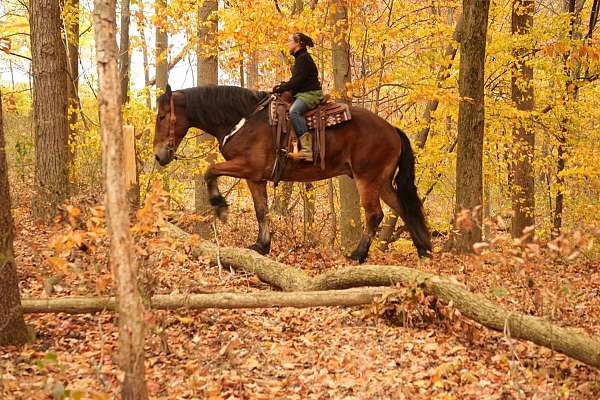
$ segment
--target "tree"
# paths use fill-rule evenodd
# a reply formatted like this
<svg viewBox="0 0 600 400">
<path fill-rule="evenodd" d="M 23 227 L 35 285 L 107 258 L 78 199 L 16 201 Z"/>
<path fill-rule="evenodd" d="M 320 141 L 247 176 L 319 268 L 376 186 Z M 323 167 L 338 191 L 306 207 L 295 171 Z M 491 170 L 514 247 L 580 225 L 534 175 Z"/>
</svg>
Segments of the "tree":
<svg viewBox="0 0 600 400">
<path fill-rule="evenodd" d="M 128 102 L 129 77 L 130 71 L 130 52 L 129 45 L 130 41 L 129 37 L 130 19 L 131 21 L 130 8 L 130 0 L 121 0 L 121 24 L 120 35 L 119 58 L 119 68 L 121 97 L 124 104 Z"/>
<path fill-rule="evenodd" d="M 157 92 L 165 90 L 168 80 L 169 71 L 168 66 L 168 33 L 162 26 L 156 26 L 155 43 L 155 56 L 156 74 L 155 81 Z M 166 0 L 157 0 L 155 6 L 155 12 L 158 17 L 161 13 L 161 9 L 167 6 Z"/>
<path fill-rule="evenodd" d="M 348 11 L 345 0 L 334 0 L 335 12 L 333 16 L 334 37 L 332 43 L 332 53 L 333 73 L 335 90 L 338 96 L 340 101 L 351 104 L 351 100 L 347 93 L 347 84 L 351 82 L 350 61 L 350 47 L 347 35 Z M 355 244 L 360 238 L 362 229 L 360 215 L 360 199 L 354 181 L 350 178 L 346 176 L 340 176 L 338 180 L 340 191 L 340 228 L 342 245 L 345 247 Z"/>
<path fill-rule="evenodd" d="M 62 37 L 62 26 L 60 2 L 49 0 L 32 0 L 30 4 L 30 23 L 31 31 L 34 125 L 35 147 L 35 193 L 33 201 L 33 210 L 36 217 L 44 219 L 50 218 L 60 204 L 67 196 L 69 191 L 68 168 L 69 153 L 68 144 L 69 131 L 68 126 L 68 68 L 65 47 Z"/>
<path fill-rule="evenodd" d="M 198 61 L 197 66 L 198 86 L 213 84 L 218 84 L 218 61 L 216 51 L 216 45 L 214 36 L 218 27 L 218 21 L 216 12 L 218 11 L 218 2 L 215 0 L 206 0 L 199 9 L 198 14 L 198 25 L 199 23 L 197 54 Z M 212 212 L 212 208 L 209 203 L 206 183 L 202 175 L 198 175 L 195 180 L 195 213 L 202 216 L 209 216 Z M 215 142 L 214 138 L 210 135 L 204 134 L 197 138 L 197 145 L 205 148 L 212 147 Z M 205 238 L 212 234 L 210 223 L 204 222 L 197 223 L 197 232 Z M 206 163 L 213 163 L 216 159 L 216 152 L 211 152 L 205 159 Z"/>
<path fill-rule="evenodd" d="M 457 224 L 462 226 L 459 233 L 454 239 L 454 247 L 459 251 L 471 251 L 474 243 L 481 241 L 482 234 L 480 213 L 475 210 L 482 204 L 484 112 L 484 71 L 488 17 L 490 1 L 463 0 L 463 27 L 460 45 L 461 57 L 459 71 L 459 88 L 460 98 L 458 124 L 458 136 L 456 170 L 456 212 L 466 209 L 474 211 L 468 224 L 463 218 L 456 218 Z"/>
<path fill-rule="evenodd" d="M 94 0 L 94 17 L 97 65 L 99 80 L 99 93 L 100 123 L 103 147 L 103 161 L 105 177 L 107 223 L 110 241 L 110 255 L 116 281 L 119 317 L 119 347 L 120 365 L 124 373 L 124 380 L 121 392 L 122 399 L 148 399 L 144 369 L 144 309 L 137 286 L 137 264 L 134 247 L 129 231 L 129 214 L 124 176 L 122 119 L 121 110 L 122 103 L 121 98 L 119 74 L 117 62 L 118 50 L 116 43 L 116 0 Z"/>
<path fill-rule="evenodd" d="M 72 143 L 76 137 L 76 127 L 80 107 L 79 92 L 78 88 L 79 82 L 79 35 L 80 13 L 80 5 L 79 0 L 68 0 L 66 3 L 69 11 L 65 20 L 67 44 L 68 72 L 68 96 L 69 118 L 68 122 L 69 130 L 69 137 Z M 73 159 L 75 154 L 70 146 L 69 156 Z"/>
<path fill-rule="evenodd" d="M 22 312 L 20 295 L 13 248 L 14 229 L 11 211 L 9 183 L 8 178 L 8 168 L 6 155 L 1 96 L 0 92 L 0 293 L 3 293 L 0 297 L 0 346 L 11 344 L 20 344 L 28 341 L 28 335 Z"/>
<path fill-rule="evenodd" d="M 521 115 L 517 123 L 513 128 L 513 148 L 512 178 L 511 182 L 513 215 L 512 224 L 512 237 L 521 237 L 525 228 L 534 224 L 535 198 L 533 162 L 533 157 L 535 138 L 535 131 L 527 123 L 527 115 Z M 534 110 L 534 95 L 532 83 L 533 71 L 528 59 L 528 49 L 521 44 L 514 51 L 515 61 L 512 72 L 511 87 L 512 99 L 516 107 L 520 112 L 529 113 Z M 518 36 L 527 35 L 531 30 L 533 23 L 534 0 L 514 0 L 512 7 L 512 34 Z"/>
</svg>

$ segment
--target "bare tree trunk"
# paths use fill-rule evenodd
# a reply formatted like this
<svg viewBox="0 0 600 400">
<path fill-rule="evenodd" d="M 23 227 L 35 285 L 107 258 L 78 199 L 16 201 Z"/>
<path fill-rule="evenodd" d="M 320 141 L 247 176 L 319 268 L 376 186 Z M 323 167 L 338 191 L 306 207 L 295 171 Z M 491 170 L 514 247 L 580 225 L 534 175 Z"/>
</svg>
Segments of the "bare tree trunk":
<svg viewBox="0 0 600 400">
<path fill-rule="evenodd" d="M 312 183 L 305 183 L 302 191 L 303 207 L 303 226 L 304 240 L 311 243 L 315 241 L 314 227 L 315 205 L 315 200 L 316 192 L 314 187 Z"/>
<path fill-rule="evenodd" d="M 166 88 L 168 81 L 169 70 L 168 67 L 168 33 L 158 26 L 156 27 L 155 42 L 155 59 L 156 71 L 155 82 L 158 93 L 163 92 Z M 157 0 L 156 4 L 162 8 L 167 6 L 166 0 Z M 160 12 L 158 8 L 156 12 L 158 17 Z"/>
<path fill-rule="evenodd" d="M 129 216 L 124 174 L 122 117 L 121 112 L 122 105 L 118 67 L 117 63 L 118 51 L 116 40 L 116 0 L 94 0 L 94 17 L 97 65 L 99 78 L 100 123 L 103 147 L 103 162 L 105 173 L 107 224 L 110 238 L 110 255 L 117 286 L 119 321 L 119 346 L 120 366 L 124 373 L 124 380 L 121 391 L 121 399 L 140 399 L 144 400 L 148 398 L 144 368 L 144 308 L 137 286 L 137 264 L 134 247 L 129 231 Z"/>
<path fill-rule="evenodd" d="M 121 0 L 121 12 L 119 58 L 119 72 L 121 89 L 121 96 L 123 103 L 127 103 L 129 99 L 128 95 L 130 76 L 130 59 L 131 61 L 129 45 L 129 32 L 131 16 L 130 13 L 130 0 Z"/>
<path fill-rule="evenodd" d="M 328 200 L 330 212 L 329 221 L 330 219 L 330 228 L 329 243 L 332 248 L 335 244 L 337 234 L 337 218 L 335 204 L 335 195 L 334 180 L 328 179 L 327 185 L 328 187 Z"/>
<path fill-rule="evenodd" d="M 218 19 L 217 15 L 218 7 L 218 1 L 214 0 L 206 0 L 199 9 L 198 18 L 198 23 L 200 27 L 198 31 L 199 40 L 197 50 L 197 76 L 198 86 L 214 84 L 218 84 L 218 59 L 216 54 L 217 46 L 215 35 L 218 28 Z M 209 216 L 213 212 L 209 202 L 207 186 L 203 176 L 200 175 L 195 178 L 195 213 L 202 216 Z M 196 227 L 196 232 L 205 238 L 212 236 L 211 224 L 208 222 L 199 222 Z M 198 137 L 197 144 L 205 149 L 210 146 L 214 146 L 215 141 L 213 137 L 207 134 Z M 212 151 L 205 159 L 206 163 L 210 165 L 215 162 L 217 155 Z M 209 27 L 205 24 L 209 22 Z"/>
<path fill-rule="evenodd" d="M 251 51 L 247 65 L 247 72 L 248 80 L 247 85 L 249 89 L 254 90 L 259 90 L 259 82 L 258 59 L 258 55 L 256 50 L 252 52 Z"/>
<path fill-rule="evenodd" d="M 463 23 L 463 18 L 461 14 L 457 20 L 453 36 L 453 40 L 457 42 L 449 44 L 444 53 L 444 58 L 448 60 L 448 64 L 444 66 L 439 70 L 437 78 L 437 85 L 440 89 L 445 80 L 449 77 L 451 67 L 458 50 L 458 43 L 460 43 L 462 25 Z M 430 131 L 431 125 L 432 115 L 437 109 L 440 101 L 436 98 L 436 99 L 429 100 L 424 111 L 422 118 L 426 124 L 426 126 L 422 128 L 417 137 L 416 143 L 419 148 L 424 148 Z"/>
<path fill-rule="evenodd" d="M 80 5 L 79 0 L 68 0 L 67 3 L 70 9 L 70 17 L 66 22 L 67 53 L 68 63 L 68 107 L 70 112 L 68 116 L 69 138 L 70 142 L 75 143 L 77 132 L 76 126 L 80 109 L 80 102 L 78 94 L 79 74 L 79 35 L 80 13 Z M 73 160 L 75 156 L 74 149 L 69 145 L 69 161 Z"/>
<path fill-rule="evenodd" d="M 288 215 L 290 210 L 290 202 L 293 191 L 294 182 L 285 181 L 280 183 L 279 188 L 274 195 L 273 202 L 271 207 L 273 212 L 282 216 Z"/>
<path fill-rule="evenodd" d="M 557 190 L 555 198 L 555 208 L 553 218 L 553 223 L 552 236 L 555 237 L 560 234 L 562 227 L 564 200 L 564 191 L 565 181 L 561 173 L 565 170 L 566 165 L 568 126 L 568 118 L 564 117 L 560 123 L 561 128 L 558 135 L 557 156 L 557 167 L 556 176 Z M 571 100 L 575 99 L 578 89 L 577 84 L 573 82 L 574 72 L 571 67 L 568 66 L 567 62 L 570 56 L 570 50 L 563 56 L 563 67 L 567 78 L 564 95 L 565 105 Z M 569 37 L 572 41 L 576 36 L 575 25 L 579 15 L 576 11 L 576 0 L 565 0 L 563 3 L 563 11 L 569 14 L 570 18 Z"/>
<path fill-rule="evenodd" d="M 535 137 L 535 131 L 526 123 L 530 118 L 522 116 L 513 128 L 513 160 L 510 164 L 512 168 L 512 183 L 511 187 L 513 216 L 512 221 L 512 237 L 521 237 L 525 228 L 535 224 L 535 187 L 533 166 Z M 529 49 L 518 46 L 514 51 L 516 62 L 513 67 L 511 83 L 512 100 L 516 106 L 517 110 L 524 112 L 530 112 L 534 110 L 534 94 L 532 82 L 533 76 L 533 69 L 529 63 L 528 57 Z M 534 0 L 514 0 L 512 8 L 512 35 L 525 35 L 529 33 L 533 25 Z"/>
<path fill-rule="evenodd" d="M 142 39 L 142 48 L 144 71 L 144 77 L 145 87 L 147 91 L 146 101 L 146 105 L 148 109 L 152 108 L 151 96 L 150 91 L 149 65 L 148 48 L 145 31 L 144 29 L 138 26 L 138 32 Z"/>
<path fill-rule="evenodd" d="M 334 30 L 334 37 L 332 43 L 332 55 L 333 71 L 335 90 L 340 101 L 351 104 L 351 100 L 348 96 L 346 86 L 351 81 L 350 58 L 350 48 L 347 29 L 348 19 L 348 13 L 346 2 L 342 0 L 334 0 L 335 10 L 332 21 Z M 338 178 L 340 193 L 340 216 L 341 242 L 342 246 L 346 248 L 356 243 L 361 238 L 362 227 L 360 215 L 360 198 L 354 182 L 350 177 L 344 176 Z"/>
<path fill-rule="evenodd" d="M 240 87 L 244 88 L 246 87 L 245 70 L 245 66 L 244 68 L 245 62 L 245 57 L 242 51 L 241 53 L 241 60 L 239 64 L 240 83 Z"/>
<path fill-rule="evenodd" d="M 458 129 L 458 142 L 456 168 L 456 215 L 465 208 L 474 211 L 483 204 L 482 193 L 482 184 L 484 117 L 484 71 L 488 17 L 490 0 L 463 0 L 463 22 L 462 39 L 460 43 L 461 53 L 459 80 L 459 89 L 461 101 L 459 106 Z M 465 252 L 472 251 L 472 245 L 482 240 L 481 221 L 481 210 L 472 213 L 468 222 L 464 219 L 458 217 L 456 222 L 459 227 L 459 234 L 455 236 L 453 245 L 456 250 Z"/>
<path fill-rule="evenodd" d="M 8 177 L 8 167 L 5 146 L 1 93 L 0 94 L 0 294 L 0 346 L 24 343 L 28 341 L 27 329 L 23 317 L 19 287 L 13 248 L 14 232 L 14 227 L 11 212 L 10 191 Z"/>
<path fill-rule="evenodd" d="M 64 42 L 61 34 L 62 26 L 60 2 L 51 0 L 31 0 L 30 5 L 30 18 L 32 53 L 33 98 L 35 142 L 35 192 L 33 200 L 33 212 L 35 217 L 50 220 L 60 204 L 67 196 L 69 191 L 68 168 L 69 155 L 68 140 L 69 135 L 68 120 L 68 67 Z"/>
</svg>

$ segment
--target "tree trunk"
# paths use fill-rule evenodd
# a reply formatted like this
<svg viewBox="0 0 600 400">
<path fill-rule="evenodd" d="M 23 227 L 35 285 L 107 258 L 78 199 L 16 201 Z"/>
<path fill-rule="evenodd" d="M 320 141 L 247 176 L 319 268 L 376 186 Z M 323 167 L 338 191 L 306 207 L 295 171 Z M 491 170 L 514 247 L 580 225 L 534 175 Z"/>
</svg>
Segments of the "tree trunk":
<svg viewBox="0 0 600 400">
<path fill-rule="evenodd" d="M 28 341 L 28 335 L 22 312 L 18 281 L 13 249 L 14 227 L 11 213 L 10 194 L 8 176 L 8 167 L 6 153 L 6 148 L 3 125 L 2 101 L 0 92 L 0 294 L 0 347 L 11 344 L 21 344 Z"/>
<path fill-rule="evenodd" d="M 256 50 L 251 52 L 249 58 L 247 66 L 248 88 L 252 90 L 259 90 L 259 82 L 258 59 L 258 55 Z"/>
<path fill-rule="evenodd" d="M 513 146 L 512 179 L 511 191 L 513 215 L 512 222 L 512 236 L 516 238 L 521 237 L 525 228 L 535 224 L 535 193 L 533 164 L 534 154 L 535 135 L 534 131 L 528 122 L 530 119 L 528 113 L 534 110 L 534 94 L 532 82 L 533 76 L 533 69 L 529 63 L 528 57 L 529 49 L 520 46 L 513 51 L 516 61 L 512 70 L 511 88 L 512 100 L 517 108 L 522 114 L 513 128 Z M 528 35 L 533 25 L 534 0 L 514 0 L 512 7 L 512 35 Z M 533 232 L 529 237 L 533 239 Z"/>
<path fill-rule="evenodd" d="M 557 157 L 557 167 L 556 176 L 557 190 L 555 200 L 555 208 L 553 218 L 552 238 L 560 234 L 562 227 L 564 200 L 565 181 L 562 175 L 566 165 L 568 126 L 568 116 L 561 120 L 560 126 L 561 128 L 558 134 Z M 565 84 L 565 92 L 563 97 L 566 106 L 571 100 L 575 99 L 578 88 L 573 79 L 574 75 L 574 71 L 567 64 L 571 52 L 569 51 L 563 55 L 563 68 L 567 77 Z M 565 0 L 563 3 L 563 11 L 569 15 L 570 19 L 569 33 L 568 36 L 572 41 L 575 37 L 576 33 L 575 24 L 578 18 L 576 10 L 576 0 Z"/>
<path fill-rule="evenodd" d="M 315 202 L 316 192 L 314 187 L 312 183 L 304 183 L 302 190 L 303 208 L 303 231 L 304 241 L 311 243 L 315 241 L 314 223 L 315 209 Z"/>
<path fill-rule="evenodd" d="M 351 100 L 347 93 L 347 86 L 351 81 L 350 58 L 350 48 L 347 29 L 348 19 L 348 10 L 345 2 L 341 0 L 334 0 L 335 10 L 332 21 L 334 33 L 334 37 L 332 41 L 332 60 L 335 91 L 339 100 L 351 105 Z M 354 181 L 345 175 L 338 178 L 340 193 L 340 221 L 341 243 L 343 247 L 347 248 L 355 244 L 361 238 L 362 227 L 360 215 L 360 198 Z"/>
<path fill-rule="evenodd" d="M 68 0 L 67 3 L 70 8 L 70 17 L 66 21 L 67 34 L 68 68 L 68 106 L 70 111 L 68 117 L 69 139 L 73 144 L 76 140 L 77 131 L 76 126 L 80 109 L 80 102 L 78 94 L 79 74 L 79 35 L 80 13 L 80 5 L 79 0 Z M 69 161 L 73 160 L 75 156 L 74 150 L 69 145 Z"/>
<path fill-rule="evenodd" d="M 259 279 L 285 291 L 314 291 L 346 289 L 361 286 L 389 286 L 399 283 L 405 286 L 420 286 L 426 292 L 454 306 L 463 315 L 491 329 L 505 333 L 510 337 L 527 340 L 562 353 L 592 366 L 600 368 L 600 338 L 590 336 L 578 329 L 560 327 L 543 318 L 525 315 L 518 312 L 506 310 L 481 296 L 470 292 L 463 286 L 447 277 L 400 266 L 365 265 L 335 269 L 313 277 L 308 276 L 300 269 L 286 265 L 260 255 L 249 249 L 219 247 L 207 241 L 200 241 L 192 251 L 195 256 L 208 256 L 214 261 L 218 258 L 224 264 L 245 272 L 256 274 Z M 183 239 L 189 236 L 175 225 L 168 225 L 170 234 Z"/>
<path fill-rule="evenodd" d="M 133 243 L 129 231 L 129 217 L 124 174 L 123 145 L 124 141 L 122 127 L 120 82 L 117 62 L 118 52 L 116 41 L 116 0 L 94 0 L 94 15 L 96 54 L 99 82 L 100 123 L 103 147 L 103 162 L 105 174 L 106 197 L 105 199 L 107 223 L 110 241 L 110 257 L 117 287 L 119 319 L 119 346 L 120 366 L 124 373 L 124 380 L 121 392 L 122 399 L 148 399 L 145 379 L 144 364 L 144 309 L 137 286 L 137 265 Z"/>
<path fill-rule="evenodd" d="M 218 28 L 218 19 L 217 15 L 218 7 L 218 1 L 214 0 L 206 0 L 199 9 L 198 20 L 199 25 L 197 55 L 198 61 L 197 68 L 198 86 L 214 84 L 218 84 L 218 59 L 216 53 L 217 45 L 215 35 Z M 195 179 L 195 213 L 202 216 L 210 216 L 212 212 L 212 208 L 209 203 L 207 186 L 205 181 L 203 175 L 198 175 Z M 196 231 L 201 237 L 207 238 L 213 235 L 210 222 L 197 222 Z M 214 147 L 215 139 L 207 134 L 197 137 L 197 144 L 203 148 Z M 216 152 L 212 152 L 205 157 L 205 162 L 210 165 L 216 161 L 217 156 Z"/>
<path fill-rule="evenodd" d="M 459 77 L 459 86 L 460 98 L 458 124 L 458 142 L 456 168 L 456 215 L 464 209 L 472 210 L 470 221 L 460 218 L 456 219 L 459 232 L 454 238 L 453 246 L 457 251 L 467 252 L 472 250 L 472 245 L 482 240 L 481 221 L 481 212 L 476 208 L 482 205 L 482 174 L 484 122 L 484 71 L 488 17 L 490 1 L 463 0 L 463 27 L 460 44 L 461 54 Z"/>
<path fill-rule="evenodd" d="M 460 42 L 463 19 L 462 15 L 460 15 L 457 20 L 454 33 L 453 34 L 453 40 L 458 43 L 452 43 L 448 45 L 444 53 L 444 59 L 448 60 L 448 63 L 439 70 L 437 77 L 437 87 L 441 89 L 443 82 L 450 76 L 450 69 L 457 53 L 458 45 Z M 438 109 L 439 101 L 436 97 L 435 99 L 429 100 L 423 113 L 422 120 L 427 124 L 418 132 L 416 143 L 419 148 L 424 149 L 431 127 L 432 114 Z"/>
<path fill-rule="evenodd" d="M 229 309 L 252 308 L 287 307 L 301 308 L 329 306 L 351 306 L 369 304 L 377 297 L 399 292 L 395 289 L 383 288 L 363 288 L 359 289 L 330 290 L 326 291 L 288 292 L 234 293 L 230 292 L 180 295 L 173 294 L 167 295 L 155 295 L 150 300 L 151 309 L 175 310 L 180 309 L 203 309 L 214 308 Z M 98 312 L 102 312 L 106 310 L 116 310 L 116 299 L 112 297 L 66 297 L 64 298 L 23 299 L 23 313 L 65 313 L 76 314 Z"/>
<path fill-rule="evenodd" d="M 159 94 L 165 91 L 168 82 L 168 77 L 169 73 L 168 64 L 168 32 L 161 27 L 157 26 L 156 28 L 155 41 L 155 58 L 156 74 L 154 82 L 156 85 L 157 93 Z M 163 8 L 167 6 L 166 0 L 157 0 L 156 5 L 158 6 L 156 10 L 156 15 L 160 16 Z"/>
<path fill-rule="evenodd" d="M 69 153 L 68 140 L 69 133 L 68 122 L 68 67 L 64 42 L 61 35 L 62 25 L 60 2 L 51 0 L 31 0 L 30 5 L 30 16 L 32 59 L 34 126 L 35 142 L 35 192 L 33 200 L 33 216 L 49 221 L 59 206 L 66 198 L 69 191 L 68 168 Z"/>
<path fill-rule="evenodd" d="M 130 0 L 121 0 L 121 10 L 120 33 L 119 60 L 119 68 L 120 86 L 122 102 L 127 103 L 129 99 L 128 95 L 130 76 L 130 59 L 131 61 L 129 45 L 130 43 L 129 36 L 129 32 L 131 16 L 130 11 Z"/>
<path fill-rule="evenodd" d="M 279 215 L 284 216 L 288 216 L 290 209 L 290 201 L 292 197 L 293 189 L 294 182 L 284 181 L 279 184 L 278 188 L 275 192 L 271 208 L 273 212 Z"/>
</svg>

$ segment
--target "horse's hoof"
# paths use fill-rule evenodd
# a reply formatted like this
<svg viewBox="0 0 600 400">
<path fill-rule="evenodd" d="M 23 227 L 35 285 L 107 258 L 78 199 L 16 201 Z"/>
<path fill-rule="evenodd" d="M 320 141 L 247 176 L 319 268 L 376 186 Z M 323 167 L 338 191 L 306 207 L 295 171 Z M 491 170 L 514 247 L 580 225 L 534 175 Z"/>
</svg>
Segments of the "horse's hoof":
<svg viewBox="0 0 600 400">
<path fill-rule="evenodd" d="M 228 206 L 223 206 L 215 208 L 215 213 L 218 218 L 224 223 L 226 223 L 228 218 Z"/>
<path fill-rule="evenodd" d="M 248 247 L 252 250 L 262 255 L 265 255 L 269 253 L 270 251 L 270 246 L 269 244 L 265 245 L 258 243 L 256 243 Z"/>
<path fill-rule="evenodd" d="M 348 256 L 347 257 L 349 260 L 356 261 L 361 264 L 364 263 L 367 257 L 367 254 L 364 253 L 359 251 L 355 250 Z"/>
</svg>

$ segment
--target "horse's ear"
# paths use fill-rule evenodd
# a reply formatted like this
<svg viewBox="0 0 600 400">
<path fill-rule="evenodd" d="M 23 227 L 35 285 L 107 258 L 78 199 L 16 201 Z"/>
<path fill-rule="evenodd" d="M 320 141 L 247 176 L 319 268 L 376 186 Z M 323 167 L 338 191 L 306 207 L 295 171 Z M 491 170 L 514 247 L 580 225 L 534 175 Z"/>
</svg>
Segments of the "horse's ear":
<svg viewBox="0 0 600 400">
<path fill-rule="evenodd" d="M 172 94 L 172 90 L 169 84 L 167 84 L 165 92 L 169 98 Z"/>
</svg>

